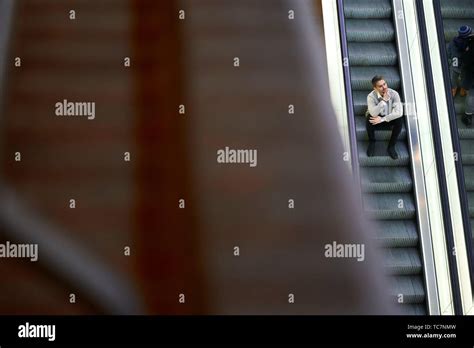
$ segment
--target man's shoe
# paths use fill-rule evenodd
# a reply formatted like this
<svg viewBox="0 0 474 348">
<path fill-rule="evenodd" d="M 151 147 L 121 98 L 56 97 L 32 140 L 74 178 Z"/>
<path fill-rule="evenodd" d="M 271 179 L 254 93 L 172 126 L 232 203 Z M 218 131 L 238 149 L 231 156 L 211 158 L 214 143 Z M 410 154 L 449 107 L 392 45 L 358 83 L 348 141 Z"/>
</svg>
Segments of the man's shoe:
<svg viewBox="0 0 474 348">
<path fill-rule="evenodd" d="M 396 151 L 394 146 L 389 146 L 387 149 L 387 151 L 390 157 L 395 160 L 398 159 L 398 155 Z"/>
<path fill-rule="evenodd" d="M 367 156 L 369 157 L 373 157 L 375 153 L 375 142 L 369 142 L 369 144 L 367 150 Z"/>
<path fill-rule="evenodd" d="M 472 124 L 472 112 L 471 114 L 465 113 L 462 118 L 463 123 L 467 126 L 471 126 Z"/>
<path fill-rule="evenodd" d="M 467 90 L 463 88 L 461 88 L 460 92 L 460 96 L 463 97 L 465 97 L 467 94 Z"/>
</svg>

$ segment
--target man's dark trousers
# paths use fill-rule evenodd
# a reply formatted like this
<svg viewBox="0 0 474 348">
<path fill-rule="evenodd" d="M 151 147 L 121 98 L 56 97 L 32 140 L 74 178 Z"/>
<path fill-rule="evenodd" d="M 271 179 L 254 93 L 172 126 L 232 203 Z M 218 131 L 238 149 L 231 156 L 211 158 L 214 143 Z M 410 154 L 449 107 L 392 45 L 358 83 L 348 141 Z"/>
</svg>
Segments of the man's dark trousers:
<svg viewBox="0 0 474 348">
<path fill-rule="evenodd" d="M 375 142 L 375 130 L 387 130 L 392 129 L 392 132 L 388 147 L 394 147 L 400 134 L 402 129 L 403 120 L 402 116 L 398 118 L 393 120 L 389 122 L 382 122 L 373 126 L 369 121 L 369 118 L 366 118 L 366 128 L 370 143 L 371 142 Z"/>
</svg>

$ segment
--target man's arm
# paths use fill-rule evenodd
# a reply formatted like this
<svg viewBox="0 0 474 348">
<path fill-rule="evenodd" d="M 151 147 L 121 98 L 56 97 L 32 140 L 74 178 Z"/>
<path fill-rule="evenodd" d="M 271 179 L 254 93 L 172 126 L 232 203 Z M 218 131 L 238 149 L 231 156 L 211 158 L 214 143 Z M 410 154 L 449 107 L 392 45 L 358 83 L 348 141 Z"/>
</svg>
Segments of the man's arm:
<svg viewBox="0 0 474 348">
<path fill-rule="evenodd" d="M 384 107 L 385 103 L 383 100 L 381 101 L 377 104 L 376 100 L 369 94 L 367 97 L 367 100 L 368 110 L 371 116 L 378 116 L 382 111 Z"/>
<path fill-rule="evenodd" d="M 395 119 L 400 118 L 403 114 L 403 107 L 398 93 L 394 93 L 392 97 L 393 101 L 392 102 L 392 107 L 391 113 L 384 117 L 385 122 L 389 122 Z"/>
</svg>

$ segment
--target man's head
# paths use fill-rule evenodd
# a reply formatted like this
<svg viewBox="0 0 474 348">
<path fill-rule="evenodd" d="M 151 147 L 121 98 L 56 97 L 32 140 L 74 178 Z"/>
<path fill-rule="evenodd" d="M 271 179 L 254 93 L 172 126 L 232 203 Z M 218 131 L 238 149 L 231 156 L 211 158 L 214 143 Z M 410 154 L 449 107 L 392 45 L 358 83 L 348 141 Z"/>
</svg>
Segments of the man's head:
<svg viewBox="0 0 474 348">
<path fill-rule="evenodd" d="M 386 81 L 385 81 L 383 76 L 377 75 L 372 78 L 372 82 L 371 80 L 374 90 L 375 90 L 381 95 L 382 95 L 387 91 L 388 87 Z"/>
</svg>

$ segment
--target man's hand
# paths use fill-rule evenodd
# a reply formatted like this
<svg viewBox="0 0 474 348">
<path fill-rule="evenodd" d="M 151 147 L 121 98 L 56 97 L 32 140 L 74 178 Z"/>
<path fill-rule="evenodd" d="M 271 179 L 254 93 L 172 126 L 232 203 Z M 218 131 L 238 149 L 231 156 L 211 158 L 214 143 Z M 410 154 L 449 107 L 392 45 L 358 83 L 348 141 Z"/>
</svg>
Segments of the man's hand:
<svg viewBox="0 0 474 348">
<path fill-rule="evenodd" d="M 382 118 L 379 116 L 371 116 L 369 120 L 369 122 L 373 125 L 374 125 L 378 124 L 382 122 Z"/>
<path fill-rule="evenodd" d="M 382 96 L 384 101 L 386 102 L 390 100 L 390 96 L 388 90 L 382 95 L 384 96 Z"/>
</svg>

